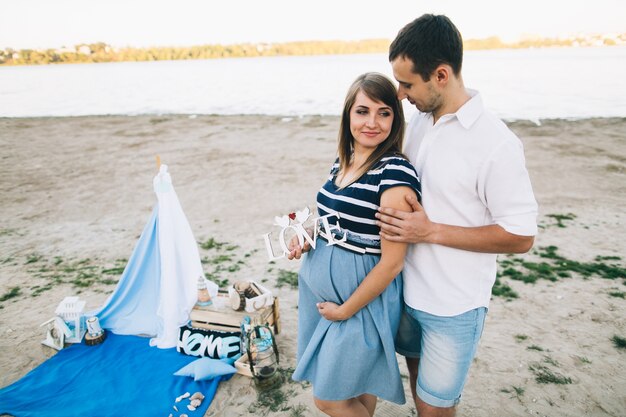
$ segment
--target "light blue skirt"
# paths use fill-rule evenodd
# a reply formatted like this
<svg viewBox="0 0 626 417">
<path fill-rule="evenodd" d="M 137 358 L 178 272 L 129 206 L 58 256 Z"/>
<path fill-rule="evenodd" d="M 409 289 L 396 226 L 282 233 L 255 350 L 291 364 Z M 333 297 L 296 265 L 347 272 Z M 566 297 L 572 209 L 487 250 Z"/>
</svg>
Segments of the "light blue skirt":
<svg viewBox="0 0 626 417">
<path fill-rule="evenodd" d="M 314 397 L 323 400 L 345 400 L 364 394 L 371 394 L 383 399 L 400 404 L 405 404 L 405 397 L 394 347 L 394 341 L 398 328 L 403 305 L 402 278 L 399 274 L 380 295 L 346 321 L 332 322 L 321 317 L 316 307 L 317 302 L 330 301 L 340 304 L 346 301 L 372 269 L 381 260 L 379 256 L 369 254 L 363 255 L 351 252 L 336 245 L 330 246 L 323 240 L 318 238 L 315 249 L 304 256 L 299 275 L 299 305 L 297 366 L 292 378 L 297 381 L 308 381 L 312 383 Z"/>
</svg>

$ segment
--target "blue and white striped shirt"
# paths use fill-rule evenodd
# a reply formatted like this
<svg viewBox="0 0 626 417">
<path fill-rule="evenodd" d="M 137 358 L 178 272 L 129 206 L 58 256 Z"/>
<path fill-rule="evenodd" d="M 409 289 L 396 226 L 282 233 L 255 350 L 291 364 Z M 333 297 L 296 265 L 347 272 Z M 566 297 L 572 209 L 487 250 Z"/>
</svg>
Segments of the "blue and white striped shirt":
<svg viewBox="0 0 626 417">
<path fill-rule="evenodd" d="M 336 160 L 331 169 L 328 179 L 317 194 L 317 210 L 320 217 L 335 212 L 339 213 L 339 224 L 341 229 L 348 232 L 348 241 L 351 234 L 359 238 L 361 246 L 380 248 L 379 228 L 375 223 L 375 215 L 380 204 L 380 198 L 384 191 L 390 188 L 398 186 L 407 186 L 414 190 L 421 201 L 421 188 L 417 173 L 409 161 L 400 156 L 390 155 L 384 157 L 367 172 L 354 182 L 342 190 L 335 183 L 336 177 L 339 170 L 339 159 Z M 333 216 L 329 218 L 329 223 L 333 225 L 337 224 L 337 218 Z M 364 246 L 362 242 L 369 242 Z"/>
</svg>

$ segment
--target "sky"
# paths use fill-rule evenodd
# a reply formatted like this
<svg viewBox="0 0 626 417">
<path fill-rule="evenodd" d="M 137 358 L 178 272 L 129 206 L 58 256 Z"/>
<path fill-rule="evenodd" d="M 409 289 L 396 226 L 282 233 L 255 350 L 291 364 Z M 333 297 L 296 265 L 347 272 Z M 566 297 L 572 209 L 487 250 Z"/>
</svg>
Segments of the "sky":
<svg viewBox="0 0 626 417">
<path fill-rule="evenodd" d="M 466 40 L 496 36 L 506 41 L 512 41 L 528 36 L 556 37 L 575 34 L 626 33 L 626 5 L 623 0 L 341 0 L 316 0 L 307 2 L 296 0 L 98 0 L 0 0 L 0 48 L 53 48 L 84 43 L 104 42 L 117 47 L 175 46 L 315 40 L 352 40 L 382 38 L 391 40 L 405 24 L 424 13 L 444 14 L 451 18 Z"/>
</svg>

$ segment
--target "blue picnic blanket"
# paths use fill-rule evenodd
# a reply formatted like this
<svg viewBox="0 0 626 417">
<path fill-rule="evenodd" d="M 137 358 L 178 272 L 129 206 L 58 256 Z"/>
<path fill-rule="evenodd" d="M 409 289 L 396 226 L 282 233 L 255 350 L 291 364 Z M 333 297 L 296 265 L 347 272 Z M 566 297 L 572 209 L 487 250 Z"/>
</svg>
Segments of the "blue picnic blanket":
<svg viewBox="0 0 626 417">
<path fill-rule="evenodd" d="M 191 417 L 204 415 L 214 396 L 220 381 L 229 379 L 232 375 L 196 382 L 190 377 L 173 376 L 174 372 L 198 358 L 177 353 L 175 348 L 165 349 L 150 347 L 148 338 L 118 335 L 108 332 L 106 340 L 99 345 L 91 346 L 76 344 L 62 350 L 14 383 L 0 390 L 0 412 L 19 417 L 117 417 L 127 415 L 135 417 L 178 416 L 183 413 Z M 185 393 L 201 392 L 206 397 L 200 406 L 194 411 L 187 410 L 188 399 L 175 404 L 175 398 Z M 179 412 L 174 411 L 173 405 L 178 406 Z"/>
</svg>

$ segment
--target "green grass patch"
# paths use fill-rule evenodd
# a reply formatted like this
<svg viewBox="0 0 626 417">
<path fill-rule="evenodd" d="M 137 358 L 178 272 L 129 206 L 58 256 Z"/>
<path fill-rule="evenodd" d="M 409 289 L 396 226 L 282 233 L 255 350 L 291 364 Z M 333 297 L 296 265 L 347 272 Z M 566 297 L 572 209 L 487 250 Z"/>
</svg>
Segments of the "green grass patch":
<svg viewBox="0 0 626 417">
<path fill-rule="evenodd" d="M 504 388 L 500 389 L 500 392 L 510 394 L 515 394 L 510 398 L 516 398 L 520 401 L 525 392 L 525 388 L 516 386 L 511 386 L 511 388 Z"/>
<path fill-rule="evenodd" d="M 217 275 L 218 274 L 205 272 L 205 278 L 213 282 L 219 286 L 217 287 L 223 288 L 227 287 L 231 284 L 228 278 L 223 278 L 225 279 L 219 278 L 221 277 Z"/>
<path fill-rule="evenodd" d="M 205 271 L 205 277 L 215 283 L 221 288 L 228 287 L 231 280 L 229 276 L 241 270 L 246 264 L 245 260 L 239 258 L 239 254 L 236 250 L 240 246 L 226 242 L 219 242 L 214 238 L 210 238 L 199 245 L 206 250 L 215 250 L 214 256 L 210 257 L 205 256 L 201 258 L 201 262 Z M 248 258 L 254 251 L 246 255 L 242 258 Z"/>
<path fill-rule="evenodd" d="M 556 360 L 549 356 L 544 356 L 543 362 L 551 365 L 557 367 L 561 366 L 560 365 Z"/>
<path fill-rule="evenodd" d="M 289 416 L 292 417 L 303 417 L 307 415 L 305 411 L 308 411 L 308 407 L 306 405 L 300 404 L 296 404 L 298 405 L 293 406 L 290 412 Z"/>
<path fill-rule="evenodd" d="M 34 290 L 33 290 L 31 295 L 34 297 L 36 297 L 45 292 L 53 288 L 53 284 L 49 284 L 51 283 L 44 285 L 39 287 Z"/>
<path fill-rule="evenodd" d="M 571 384 L 572 382 L 571 378 L 562 375 L 558 373 L 554 372 L 547 367 L 543 365 L 537 364 L 529 365 L 529 369 L 534 373 L 536 382 L 543 384 L 557 384 L 562 385 L 567 384 Z"/>
<path fill-rule="evenodd" d="M 286 368 L 278 367 L 278 371 L 281 375 L 283 379 L 283 381 L 292 382 L 294 381 L 291 378 L 294 372 L 295 372 L 295 368 L 290 367 Z"/>
<path fill-rule="evenodd" d="M 31 254 L 26 257 L 25 265 L 26 264 L 30 264 L 38 262 L 43 258 L 41 255 L 37 254 Z"/>
<path fill-rule="evenodd" d="M 86 288 L 92 285 L 98 280 L 99 276 L 94 273 L 90 272 L 91 271 L 80 270 L 73 280 L 68 281 L 78 288 Z"/>
<path fill-rule="evenodd" d="M 528 261 L 511 254 L 498 260 L 499 269 L 494 286 L 492 290 L 492 295 L 505 297 L 510 299 L 519 297 L 502 279 L 506 278 L 527 283 L 534 283 L 541 279 L 555 282 L 562 278 L 570 278 L 575 274 L 584 278 L 595 276 L 607 279 L 623 279 L 626 286 L 626 268 L 618 262 L 622 259 L 617 256 L 596 256 L 592 262 L 584 262 L 568 259 L 558 253 L 558 247 L 552 245 L 534 249 L 532 253 L 542 259 L 538 262 Z M 615 297 L 626 298 L 626 293 L 619 291 L 613 291 L 610 295 Z"/>
<path fill-rule="evenodd" d="M 257 401 L 249 405 L 248 412 L 256 416 L 265 416 L 272 412 L 289 412 L 288 416 L 295 417 L 301 417 L 305 416 L 308 409 L 305 405 L 299 404 L 292 406 L 288 404 L 288 400 L 296 395 L 296 391 L 293 386 L 296 384 L 305 389 L 308 384 L 300 383 L 295 383 L 291 378 L 295 368 L 283 368 L 279 367 L 278 370 L 284 383 L 279 387 L 269 390 L 259 391 L 257 395 Z"/>
<path fill-rule="evenodd" d="M 610 261 L 618 261 L 622 259 L 621 257 L 617 256 L 601 256 L 599 255 L 595 257 L 595 261 L 597 262 Z"/>
<path fill-rule="evenodd" d="M 264 409 L 272 412 L 285 411 L 289 410 L 287 403 L 288 398 L 284 391 L 280 388 L 273 389 L 259 392 L 257 396 L 257 401 L 249 406 L 248 411 L 255 415 L 259 415 L 258 412 Z"/>
<path fill-rule="evenodd" d="M 227 262 L 232 261 L 232 256 L 230 255 L 221 254 L 211 259 L 210 262 L 211 264 L 215 264 L 215 265 Z"/>
<path fill-rule="evenodd" d="M 611 340 L 616 348 L 621 349 L 626 349 L 626 338 L 618 336 L 619 335 L 614 335 L 611 339 Z"/>
<path fill-rule="evenodd" d="M 536 263 L 534 262 L 523 262 L 522 266 L 531 272 L 531 276 L 533 277 L 535 281 L 538 279 L 546 279 L 550 281 L 556 281 L 557 277 L 556 272 L 552 265 L 545 262 Z"/>
<path fill-rule="evenodd" d="M 492 295 L 502 297 L 510 300 L 519 297 L 517 293 L 507 284 L 502 282 L 497 276 L 496 280 L 492 289 Z"/>
<path fill-rule="evenodd" d="M 556 226 L 561 228 L 565 228 L 566 226 L 565 221 L 571 221 L 575 219 L 576 215 L 572 213 L 567 213 L 569 214 L 548 214 L 545 216 L 552 219 L 556 222 Z"/>
<path fill-rule="evenodd" d="M 608 257 L 596 256 L 594 262 L 581 262 L 567 259 L 557 253 L 558 247 L 554 246 L 549 246 L 545 247 L 540 247 L 537 253 L 540 257 L 551 260 L 554 271 L 563 271 L 574 272 L 586 277 L 594 275 L 609 279 L 626 278 L 626 268 L 619 264 L 614 263 L 610 264 L 605 262 L 607 257 L 615 261 L 620 259 L 612 259 L 617 257 Z"/>
<path fill-rule="evenodd" d="M 126 259 L 117 259 L 115 262 L 115 266 L 108 268 L 103 268 L 101 271 L 102 274 L 107 275 L 121 275 L 124 271 L 126 267 L 127 261 Z"/>
<path fill-rule="evenodd" d="M 21 291 L 20 287 L 12 287 L 12 288 L 1 296 L 0 297 L 0 302 L 3 302 L 21 295 Z"/>
<path fill-rule="evenodd" d="M 514 280 L 522 281 L 526 283 L 532 283 L 536 282 L 537 278 L 536 276 L 530 275 L 525 274 L 518 270 L 512 267 L 510 267 L 501 271 L 500 274 L 501 276 L 508 277 Z"/>
<path fill-rule="evenodd" d="M 39 285 L 32 287 L 32 296 L 36 297 L 49 290 L 57 285 L 69 284 L 78 289 L 88 288 L 98 284 L 111 285 L 117 284 L 118 279 L 113 280 L 107 277 L 113 275 L 121 276 L 128 259 L 117 259 L 111 264 L 100 265 L 98 260 L 94 260 L 89 258 L 73 260 L 55 256 L 50 259 L 46 259 L 37 255 L 37 261 L 28 262 L 33 266 L 27 270 L 33 277 L 37 278 Z M 34 258 L 31 254 L 29 258 Z"/>
<path fill-rule="evenodd" d="M 286 285 L 293 289 L 298 289 L 298 273 L 290 271 L 283 269 L 279 269 L 276 283 L 276 287 L 281 288 Z"/>
<path fill-rule="evenodd" d="M 125 266 L 120 266 L 116 267 L 105 269 L 102 270 L 102 274 L 109 275 L 121 275 L 123 272 L 125 268 Z"/>
<path fill-rule="evenodd" d="M 528 350 L 532 350 L 539 351 L 541 352 L 545 350 L 541 347 L 537 345 L 531 345 L 526 348 Z"/>
<path fill-rule="evenodd" d="M 215 238 L 211 237 L 204 242 L 199 242 L 199 245 L 202 249 L 207 250 L 215 249 L 220 250 L 225 244 L 226 246 L 226 242 L 220 242 L 215 239 Z"/>
<path fill-rule="evenodd" d="M 524 341 L 528 339 L 528 336 L 523 334 L 517 334 L 513 337 L 517 340 L 516 341 L 520 342 Z"/>
</svg>

